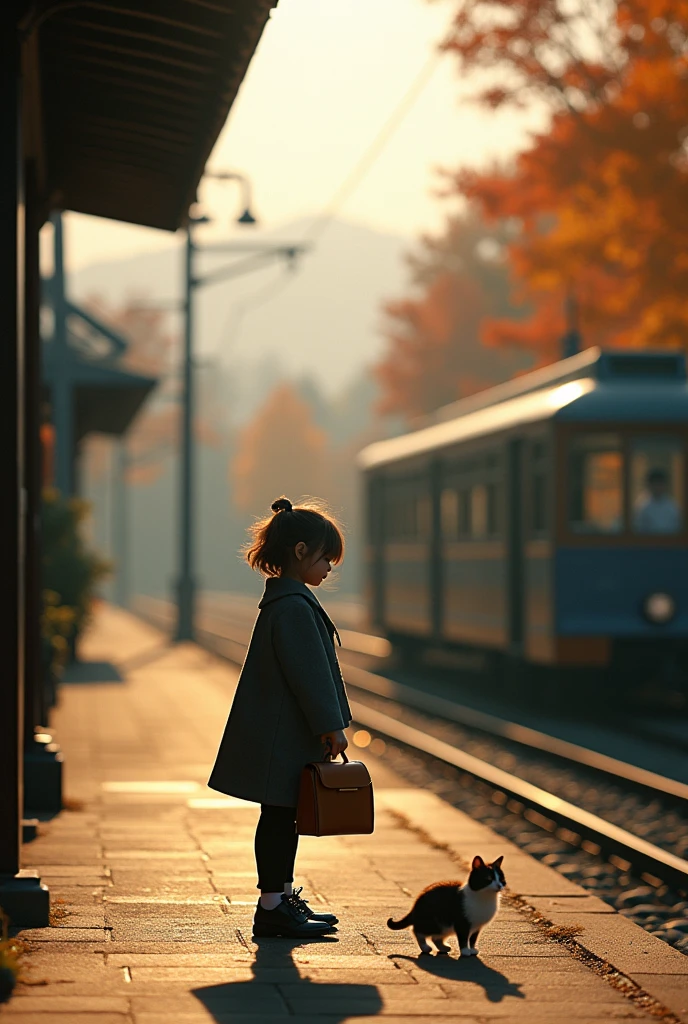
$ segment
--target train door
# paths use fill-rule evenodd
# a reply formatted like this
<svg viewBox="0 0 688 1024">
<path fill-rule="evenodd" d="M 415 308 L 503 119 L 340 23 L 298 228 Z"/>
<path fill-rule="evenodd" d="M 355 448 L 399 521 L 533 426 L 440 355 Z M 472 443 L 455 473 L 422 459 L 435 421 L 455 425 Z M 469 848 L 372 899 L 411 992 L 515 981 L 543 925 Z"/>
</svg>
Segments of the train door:
<svg viewBox="0 0 688 1024">
<path fill-rule="evenodd" d="M 506 497 L 507 527 L 506 531 L 507 543 L 508 640 L 510 653 L 516 656 L 522 655 L 524 640 L 524 573 L 523 550 L 523 481 L 524 461 L 523 440 L 515 439 L 508 442 L 507 453 L 507 492 Z"/>
<path fill-rule="evenodd" d="M 430 468 L 430 487 L 432 514 L 432 520 L 430 554 L 430 593 L 432 632 L 435 639 L 440 639 L 442 635 L 443 623 L 443 592 L 444 588 L 443 559 L 443 547 L 441 505 L 442 481 L 442 467 L 439 460 L 434 460 Z"/>
<path fill-rule="evenodd" d="M 368 542 L 366 551 L 368 596 L 367 603 L 370 627 L 375 630 L 384 630 L 385 612 L 384 591 L 385 587 L 384 570 L 384 490 L 385 482 L 382 477 L 376 474 L 369 477 L 367 483 Z"/>
</svg>

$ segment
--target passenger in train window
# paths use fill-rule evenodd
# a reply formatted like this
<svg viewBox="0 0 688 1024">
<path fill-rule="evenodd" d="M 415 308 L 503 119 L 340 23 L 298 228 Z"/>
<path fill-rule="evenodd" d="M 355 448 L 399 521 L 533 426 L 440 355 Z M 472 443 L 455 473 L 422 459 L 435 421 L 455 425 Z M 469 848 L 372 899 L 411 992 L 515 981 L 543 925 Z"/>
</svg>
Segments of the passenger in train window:
<svg viewBox="0 0 688 1024">
<path fill-rule="evenodd" d="M 637 533 L 672 534 L 680 531 L 682 518 L 679 504 L 671 493 L 669 473 L 661 467 L 654 467 L 648 471 L 645 480 L 645 489 L 636 501 L 634 512 L 634 528 Z"/>
</svg>

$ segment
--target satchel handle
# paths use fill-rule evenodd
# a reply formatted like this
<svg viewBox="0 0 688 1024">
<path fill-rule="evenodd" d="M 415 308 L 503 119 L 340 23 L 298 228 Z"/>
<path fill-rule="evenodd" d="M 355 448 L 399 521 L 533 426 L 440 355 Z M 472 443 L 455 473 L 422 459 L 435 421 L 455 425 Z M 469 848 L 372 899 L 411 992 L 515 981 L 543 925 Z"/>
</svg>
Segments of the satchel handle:
<svg viewBox="0 0 688 1024">
<path fill-rule="evenodd" d="M 346 751 L 341 751 L 341 756 L 344 764 L 349 763 L 349 760 L 345 752 Z M 331 762 L 333 759 L 331 753 L 326 752 L 324 758 L 325 762 Z"/>
</svg>

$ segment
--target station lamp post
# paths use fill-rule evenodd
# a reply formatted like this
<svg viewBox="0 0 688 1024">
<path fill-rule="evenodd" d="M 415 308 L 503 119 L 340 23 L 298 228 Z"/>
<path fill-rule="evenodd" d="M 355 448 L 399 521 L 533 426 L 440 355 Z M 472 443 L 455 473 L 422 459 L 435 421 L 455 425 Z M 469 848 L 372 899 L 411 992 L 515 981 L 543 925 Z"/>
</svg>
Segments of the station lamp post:
<svg viewBox="0 0 688 1024">
<path fill-rule="evenodd" d="M 193 432 L 195 399 L 194 392 L 194 297 L 197 288 L 261 269 L 277 258 L 285 260 L 288 266 L 293 266 L 298 258 L 308 247 L 302 244 L 286 244 L 259 242 L 249 244 L 221 243 L 197 246 L 193 237 L 195 226 L 209 222 L 209 217 L 190 214 L 186 231 L 184 274 L 185 289 L 184 300 L 184 348 L 182 382 L 182 407 L 180 441 L 180 485 L 179 572 L 176 589 L 177 605 L 177 617 L 174 637 L 175 641 L 193 641 L 195 637 L 195 610 L 197 581 L 195 575 L 195 450 Z M 243 210 L 236 222 L 243 225 L 253 225 L 257 223 L 251 209 L 250 184 L 244 176 L 235 172 L 207 172 L 204 177 L 225 181 L 236 181 L 242 186 Z M 247 253 L 244 259 L 236 260 L 224 267 L 199 275 L 195 267 L 195 255 L 200 252 Z"/>
</svg>

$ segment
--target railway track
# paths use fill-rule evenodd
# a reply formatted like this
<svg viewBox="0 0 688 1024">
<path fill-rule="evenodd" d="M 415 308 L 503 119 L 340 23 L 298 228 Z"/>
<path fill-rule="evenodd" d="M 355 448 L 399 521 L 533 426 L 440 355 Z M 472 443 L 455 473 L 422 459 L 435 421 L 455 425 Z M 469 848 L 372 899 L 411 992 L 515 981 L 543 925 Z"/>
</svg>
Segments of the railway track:
<svg viewBox="0 0 688 1024">
<path fill-rule="evenodd" d="M 582 861 L 578 880 L 663 937 L 688 950 L 688 928 L 680 924 L 688 909 L 688 870 L 688 862 L 681 854 L 688 849 L 688 785 L 545 733 L 460 704 L 360 667 L 360 655 L 383 656 L 385 640 L 352 630 L 342 630 L 343 658 L 360 743 L 374 742 L 395 757 L 394 766 L 433 788 L 442 787 L 454 802 L 465 803 L 469 779 L 475 783 L 491 813 L 508 822 L 512 835 L 525 836 L 514 819 L 527 823 L 525 848 L 572 876 L 577 871 L 575 859 Z M 230 621 L 227 609 L 201 613 L 198 642 L 233 662 L 242 662 L 252 622 L 241 611 Z M 142 612 L 159 625 L 168 626 L 172 615 L 167 603 L 149 601 Z M 616 876 L 612 879 L 590 874 L 584 862 L 592 857 L 605 862 Z M 655 831 L 663 841 L 652 843 L 642 818 L 644 809 L 657 819 Z M 472 805 L 469 813 L 486 814 Z M 532 839 L 538 832 L 549 840 Z M 577 799 L 566 798 L 572 788 Z"/>
</svg>

